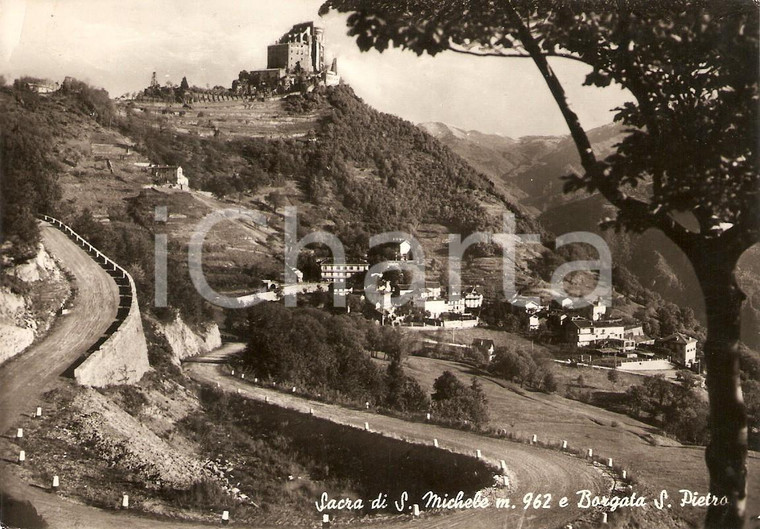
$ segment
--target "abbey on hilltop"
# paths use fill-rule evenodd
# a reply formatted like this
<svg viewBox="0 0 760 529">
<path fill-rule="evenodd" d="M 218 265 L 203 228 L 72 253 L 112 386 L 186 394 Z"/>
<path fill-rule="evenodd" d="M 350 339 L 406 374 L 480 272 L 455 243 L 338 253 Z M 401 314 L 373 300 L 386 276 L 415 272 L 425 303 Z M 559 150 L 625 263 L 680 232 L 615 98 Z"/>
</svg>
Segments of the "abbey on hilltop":
<svg viewBox="0 0 760 529">
<path fill-rule="evenodd" d="M 261 93 L 286 93 L 295 90 L 311 89 L 321 85 L 337 85 L 340 81 L 337 71 L 337 60 L 334 58 L 329 68 L 325 60 L 324 31 L 312 22 L 305 22 L 294 26 L 274 43 L 267 48 L 267 68 L 249 71 L 241 71 L 237 80 L 233 81 L 232 89 L 236 94 L 250 95 Z"/>
</svg>

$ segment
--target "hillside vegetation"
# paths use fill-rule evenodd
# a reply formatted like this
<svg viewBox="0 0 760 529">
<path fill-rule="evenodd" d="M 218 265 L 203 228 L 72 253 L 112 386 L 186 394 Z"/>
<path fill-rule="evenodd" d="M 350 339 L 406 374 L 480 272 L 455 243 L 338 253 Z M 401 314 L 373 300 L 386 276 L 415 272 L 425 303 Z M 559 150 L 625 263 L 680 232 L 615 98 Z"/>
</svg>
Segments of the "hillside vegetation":
<svg viewBox="0 0 760 529">
<path fill-rule="evenodd" d="M 501 219 L 487 208 L 491 206 L 517 213 L 524 223 L 529 222 L 519 209 L 494 190 L 492 183 L 434 138 L 402 119 L 376 111 L 363 103 L 348 86 L 340 85 L 302 96 L 294 95 L 283 101 L 284 108 L 292 115 L 306 114 L 315 118 L 310 134 L 299 137 L 241 137 L 239 120 L 226 122 L 228 107 L 208 108 L 198 113 L 213 122 L 219 134 L 211 138 L 180 132 L 183 116 L 160 116 L 161 128 L 155 125 L 156 117 L 128 109 L 122 130 L 138 142 L 150 159 L 160 163 L 181 164 L 195 179 L 195 185 L 221 196 L 252 194 L 268 186 L 279 186 L 290 180 L 295 181 L 306 202 L 323 207 L 321 213 L 337 225 L 338 232 L 348 240 L 359 239 L 365 249 L 367 236 L 388 230 L 413 230 L 423 223 L 439 223 L 460 234 L 498 226 Z"/>
</svg>

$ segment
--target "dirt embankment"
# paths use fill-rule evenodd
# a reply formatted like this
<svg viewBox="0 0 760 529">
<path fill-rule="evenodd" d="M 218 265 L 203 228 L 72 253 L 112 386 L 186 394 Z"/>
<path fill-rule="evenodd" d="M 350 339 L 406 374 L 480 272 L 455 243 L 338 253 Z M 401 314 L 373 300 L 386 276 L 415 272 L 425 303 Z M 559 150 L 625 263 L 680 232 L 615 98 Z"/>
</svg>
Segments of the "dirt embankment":
<svg viewBox="0 0 760 529">
<path fill-rule="evenodd" d="M 100 390 L 66 385 L 46 395 L 43 418 L 27 418 L 20 424 L 26 435 L 10 444 L 1 456 L 7 460 L 17 457 L 18 450 L 26 451 L 26 462 L 16 468 L 25 481 L 47 489 L 54 474 L 61 478 L 60 494 L 100 508 L 118 509 L 124 493 L 129 494 L 131 510 L 211 523 L 222 510 L 230 510 L 239 522 L 308 525 L 321 518 L 314 505 L 326 491 L 331 498 L 363 498 L 365 510 L 333 512 L 347 521 L 369 514 L 394 514 L 394 502 L 406 491 L 409 495 L 406 504 L 423 503 L 422 495 L 431 489 L 443 497 L 463 491 L 466 497 L 494 485 L 495 470 L 482 460 L 447 451 L 407 443 L 290 410 L 206 390 L 187 389 L 176 381 L 152 373 L 137 387 L 123 387 Z M 369 502 L 380 494 L 388 494 L 388 509 L 369 509 Z M 225 399 L 214 408 L 214 399 Z"/>
<path fill-rule="evenodd" d="M 70 295 L 70 289 L 64 272 L 47 252 L 41 243 L 36 256 L 26 262 L 4 270 L 0 279 L 0 347 L 0 364 L 22 352 L 49 329 L 56 315 Z"/>
<path fill-rule="evenodd" d="M 220 331 L 216 323 L 210 323 L 200 332 L 193 331 L 183 320 L 178 314 L 172 322 L 160 326 L 159 331 L 166 339 L 172 351 L 172 361 L 178 365 L 183 360 L 201 354 L 207 353 L 222 346 Z"/>
</svg>

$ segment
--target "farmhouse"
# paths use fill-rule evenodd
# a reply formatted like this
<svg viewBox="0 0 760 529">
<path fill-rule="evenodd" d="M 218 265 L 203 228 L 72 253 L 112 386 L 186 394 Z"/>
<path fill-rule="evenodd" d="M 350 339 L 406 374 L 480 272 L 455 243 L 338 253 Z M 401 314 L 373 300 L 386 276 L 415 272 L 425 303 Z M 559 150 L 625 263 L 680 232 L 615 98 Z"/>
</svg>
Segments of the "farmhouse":
<svg viewBox="0 0 760 529">
<path fill-rule="evenodd" d="M 189 180 L 184 174 L 181 166 L 157 165 L 150 167 L 150 171 L 153 178 L 153 183 L 157 185 L 168 185 L 176 187 L 181 190 L 189 190 Z"/>
<path fill-rule="evenodd" d="M 673 353 L 673 361 L 685 367 L 690 368 L 695 364 L 697 351 L 697 340 L 691 337 L 681 333 L 676 333 L 660 340 L 659 343 L 668 349 Z"/>
</svg>

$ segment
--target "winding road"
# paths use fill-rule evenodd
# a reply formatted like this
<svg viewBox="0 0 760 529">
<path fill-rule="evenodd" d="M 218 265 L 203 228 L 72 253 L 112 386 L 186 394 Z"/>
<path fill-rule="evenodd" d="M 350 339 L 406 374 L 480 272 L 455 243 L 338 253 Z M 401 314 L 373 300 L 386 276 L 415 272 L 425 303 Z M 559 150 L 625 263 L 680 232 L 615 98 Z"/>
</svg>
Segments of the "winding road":
<svg viewBox="0 0 760 529">
<path fill-rule="evenodd" d="M 453 512 L 445 515 L 423 516 L 418 519 L 384 520 L 372 524 L 385 527 L 442 529 L 447 528 L 536 528 L 559 527 L 589 512 L 575 506 L 576 490 L 587 489 L 594 494 L 607 494 L 612 483 L 609 475 L 579 458 L 554 451 L 427 424 L 414 423 L 371 413 L 316 402 L 253 386 L 225 374 L 219 365 L 195 363 L 187 366 L 187 372 L 201 383 L 218 384 L 226 391 L 238 391 L 247 398 L 263 400 L 267 397 L 272 404 L 304 411 L 313 408 L 315 415 L 339 423 L 362 427 L 366 420 L 373 431 L 412 442 L 432 445 L 432 439 L 437 438 L 442 448 L 473 455 L 478 448 L 485 458 L 496 464 L 503 458 L 513 478 L 512 501 L 517 504 L 515 509 L 488 509 Z M 0 366 L 0 432 L 8 433 L 20 415 L 31 413 L 44 392 L 56 386 L 62 372 L 97 340 L 113 321 L 118 305 L 118 291 L 115 283 L 86 253 L 55 228 L 42 222 L 42 239 L 45 246 L 73 275 L 78 291 L 69 314 L 60 318 L 45 338 L 18 357 Z M 73 529 L 77 528 L 114 529 L 129 527 L 135 529 L 174 528 L 199 529 L 217 524 L 157 519 L 126 512 L 108 511 L 76 503 L 24 482 L 8 471 L 11 464 L 3 460 L 0 464 L 0 489 L 19 499 L 30 500 L 52 529 Z M 522 498 L 526 492 L 552 492 L 555 502 L 565 495 L 570 501 L 569 507 L 523 511 Z"/>
<path fill-rule="evenodd" d="M 34 344 L 23 353 L 0 366 L 0 433 L 6 433 L 16 420 L 19 414 L 32 412 L 42 394 L 53 386 L 58 377 L 106 331 L 116 316 L 119 302 L 118 287 L 112 278 L 85 252 L 60 231 L 47 223 L 40 221 L 42 241 L 47 251 L 73 275 L 77 289 L 72 307 L 67 315 L 59 317 L 44 339 Z"/>
<path fill-rule="evenodd" d="M 306 413 L 312 410 L 315 417 L 324 418 L 336 423 L 363 428 L 366 421 L 373 432 L 414 443 L 433 445 L 433 439 L 437 439 L 441 448 L 473 456 L 479 448 L 483 457 L 497 467 L 503 459 L 513 480 L 513 489 L 508 496 L 517 507 L 509 510 L 493 508 L 455 512 L 441 516 L 431 516 L 412 521 L 404 520 L 382 523 L 384 527 L 432 529 L 455 528 L 544 528 L 559 527 L 589 513 L 588 509 L 577 508 L 577 491 L 587 489 L 594 495 L 608 495 L 613 482 L 610 475 L 580 458 L 548 449 L 488 437 L 431 424 L 411 422 L 360 410 L 356 410 L 310 400 L 254 385 L 228 375 L 222 366 L 213 363 L 193 362 L 185 365 L 186 372 L 199 382 L 218 386 L 226 391 L 237 392 L 242 396 Z M 527 492 L 540 493 L 551 493 L 553 505 L 550 509 L 523 510 L 522 498 Z M 568 497 L 569 505 L 559 509 L 556 504 L 562 496 Z M 209 357 L 219 362 L 221 354 L 212 351 Z M 228 347 L 227 352 L 234 352 L 234 347 Z"/>
</svg>

